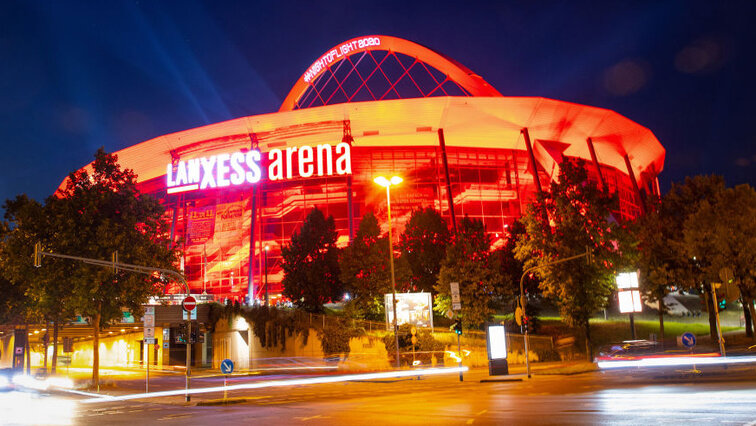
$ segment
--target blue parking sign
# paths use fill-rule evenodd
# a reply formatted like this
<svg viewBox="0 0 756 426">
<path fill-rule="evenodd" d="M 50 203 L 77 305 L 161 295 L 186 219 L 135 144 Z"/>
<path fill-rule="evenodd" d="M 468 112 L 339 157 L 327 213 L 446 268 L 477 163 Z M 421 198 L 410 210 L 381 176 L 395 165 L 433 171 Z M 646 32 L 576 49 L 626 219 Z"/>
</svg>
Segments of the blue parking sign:
<svg viewBox="0 0 756 426">
<path fill-rule="evenodd" d="M 228 359 L 224 359 L 221 363 L 220 365 L 220 369 L 223 374 L 230 374 L 232 373 L 234 368 L 234 364 L 232 360 Z"/>
</svg>

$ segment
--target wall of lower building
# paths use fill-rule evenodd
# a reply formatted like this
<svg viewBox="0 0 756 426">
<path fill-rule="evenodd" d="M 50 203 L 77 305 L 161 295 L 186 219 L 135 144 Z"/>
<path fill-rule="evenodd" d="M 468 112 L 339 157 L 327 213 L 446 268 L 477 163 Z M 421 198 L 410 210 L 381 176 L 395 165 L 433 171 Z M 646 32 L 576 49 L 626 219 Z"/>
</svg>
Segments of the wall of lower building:
<svg viewBox="0 0 756 426">
<path fill-rule="evenodd" d="M 392 359 L 387 352 L 381 336 L 369 335 L 350 339 L 350 352 L 336 357 L 326 357 L 321 347 L 321 341 L 316 330 L 310 329 L 306 340 L 297 334 L 285 337 L 285 344 L 267 348 L 263 347 L 244 317 L 235 317 L 230 320 L 222 319 L 217 323 L 213 335 L 213 345 L 214 351 L 212 363 L 213 368 L 219 368 L 223 359 L 230 359 L 234 362 L 236 371 L 292 368 L 302 370 L 309 369 L 316 370 L 320 369 L 343 370 L 352 372 L 387 370 L 393 368 Z M 461 344 L 463 364 L 469 367 L 488 367 L 488 362 L 485 336 L 464 336 Z M 440 333 L 435 337 L 444 344 L 444 352 L 437 361 L 434 357 L 431 361 L 432 365 L 458 366 L 456 335 L 452 336 L 447 333 Z M 530 360 L 537 361 L 547 352 L 553 350 L 550 340 L 545 344 L 536 344 L 538 351 L 531 347 Z M 511 365 L 524 363 L 524 357 L 520 348 L 516 345 L 510 345 L 509 356 Z"/>
</svg>

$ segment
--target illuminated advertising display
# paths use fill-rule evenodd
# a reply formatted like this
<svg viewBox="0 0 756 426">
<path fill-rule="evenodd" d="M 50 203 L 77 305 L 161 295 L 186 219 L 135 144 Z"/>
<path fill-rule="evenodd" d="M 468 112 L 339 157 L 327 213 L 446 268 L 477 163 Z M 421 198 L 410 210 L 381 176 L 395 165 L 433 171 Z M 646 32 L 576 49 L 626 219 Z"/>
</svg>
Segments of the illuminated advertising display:
<svg viewBox="0 0 756 426">
<path fill-rule="evenodd" d="M 416 327 L 429 328 L 433 327 L 431 293 L 397 293 L 397 304 L 396 308 L 397 314 L 397 325 L 410 324 Z M 385 304 L 387 327 L 393 326 L 393 308 L 392 303 L 393 299 L 392 294 L 385 294 Z"/>
<path fill-rule="evenodd" d="M 616 282 L 618 290 L 618 297 L 620 313 L 627 313 L 642 312 L 642 303 L 639 290 L 638 276 L 638 272 L 628 272 L 626 273 L 621 273 L 616 276 Z"/>
<path fill-rule="evenodd" d="M 224 153 L 211 156 L 179 161 L 177 165 L 170 164 L 166 165 L 166 180 L 167 194 L 200 189 L 235 186 L 258 183 L 263 177 L 264 169 L 261 165 L 262 154 L 258 149 L 245 152 Z M 309 146 L 291 147 L 284 149 L 272 149 L 267 154 L 268 165 L 266 178 L 272 181 L 287 179 L 307 178 L 314 176 L 351 175 L 351 160 L 350 145 L 342 142 L 333 147 L 329 144 L 321 144 L 314 147 Z"/>
</svg>

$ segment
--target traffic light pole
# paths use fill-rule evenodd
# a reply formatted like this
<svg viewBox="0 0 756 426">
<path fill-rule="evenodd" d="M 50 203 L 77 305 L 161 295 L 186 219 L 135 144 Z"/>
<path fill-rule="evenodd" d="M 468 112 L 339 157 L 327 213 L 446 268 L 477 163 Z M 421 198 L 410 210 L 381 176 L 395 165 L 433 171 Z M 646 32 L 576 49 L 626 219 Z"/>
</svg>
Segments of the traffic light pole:
<svg viewBox="0 0 756 426">
<path fill-rule="evenodd" d="M 79 261 L 88 264 L 125 271 L 151 275 L 157 272 L 170 277 L 182 284 L 188 297 L 190 294 L 190 289 L 183 275 L 175 271 L 168 269 L 138 265 L 129 264 L 117 262 L 117 255 L 116 253 L 111 261 L 106 261 L 97 259 L 46 252 L 42 250 L 41 243 L 37 242 L 34 248 L 34 267 L 41 267 L 42 260 L 43 256 Z M 191 344 L 188 342 L 187 349 L 186 372 L 186 389 L 189 390 L 189 385 L 191 354 Z M 191 332 L 191 313 L 188 316 L 188 331 Z M 190 401 L 190 396 L 187 391 L 186 397 L 186 401 Z M 167 282 L 163 290 L 164 294 L 167 288 Z"/>
<path fill-rule="evenodd" d="M 185 386 L 186 392 L 185 397 L 185 401 L 188 402 L 192 399 L 189 393 L 190 386 L 191 364 L 191 351 L 192 347 L 191 340 L 192 342 L 191 325 L 191 311 L 186 311 L 188 319 L 187 324 L 186 349 L 186 363 Z"/>
<path fill-rule="evenodd" d="M 519 300 L 523 318 L 527 318 L 526 307 L 526 303 L 524 293 L 524 278 L 530 273 L 536 270 L 545 268 L 550 266 L 585 257 L 590 264 L 592 256 L 589 247 L 586 247 L 586 252 L 582 254 L 562 259 L 542 265 L 532 267 L 525 270 L 522 275 L 520 281 L 520 298 Z M 525 357 L 527 377 L 531 379 L 531 372 L 529 362 L 529 350 L 528 346 L 529 336 L 529 327 L 524 327 L 524 341 Z"/>
<path fill-rule="evenodd" d="M 710 284 L 711 295 L 713 303 L 713 308 L 715 313 L 717 333 L 720 352 L 721 356 L 726 356 L 724 341 L 721 330 L 719 313 L 718 304 L 714 283 Z"/>
<path fill-rule="evenodd" d="M 461 383 L 463 380 L 463 373 L 461 367 L 462 367 L 462 363 L 461 342 L 461 334 L 457 333 L 458 341 L 458 353 L 459 359 L 458 364 L 460 368 L 459 375 L 459 379 Z"/>
</svg>

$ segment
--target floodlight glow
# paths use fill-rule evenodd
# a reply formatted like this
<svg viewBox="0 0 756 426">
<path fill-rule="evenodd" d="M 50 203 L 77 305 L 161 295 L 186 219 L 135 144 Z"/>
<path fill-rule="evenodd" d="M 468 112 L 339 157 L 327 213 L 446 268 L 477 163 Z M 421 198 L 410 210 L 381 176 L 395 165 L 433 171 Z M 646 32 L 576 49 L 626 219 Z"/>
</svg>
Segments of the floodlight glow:
<svg viewBox="0 0 756 426">
<path fill-rule="evenodd" d="M 377 176 L 374 180 L 375 183 L 383 187 L 388 187 L 392 185 L 396 186 L 403 182 L 402 178 L 398 176 L 392 176 L 390 179 L 383 176 Z"/>
<path fill-rule="evenodd" d="M 84 403 L 97 403 L 149 398 L 169 396 L 178 396 L 188 394 L 196 394 L 237 390 L 250 389 L 318 384 L 333 383 L 351 381 L 370 380 L 390 378 L 411 377 L 423 375 L 434 375 L 456 373 L 467 371 L 468 367 L 453 367 L 451 368 L 438 368 L 407 370 L 401 370 L 377 373 L 372 373 L 336 376 L 331 376 L 274 381 L 240 384 L 236 385 L 189 389 L 179 389 L 175 390 L 117 396 L 103 396 L 80 401 Z"/>
<path fill-rule="evenodd" d="M 599 369 L 612 369 L 634 367 L 652 367 L 706 365 L 718 365 L 735 364 L 756 363 L 756 356 L 720 357 L 722 356 L 704 357 L 687 356 L 685 357 L 657 357 L 634 360 L 607 360 L 598 362 Z"/>
<path fill-rule="evenodd" d="M 375 183 L 381 186 L 386 187 L 390 186 L 391 182 L 386 178 L 383 176 L 379 176 L 374 179 L 374 181 Z"/>
</svg>

